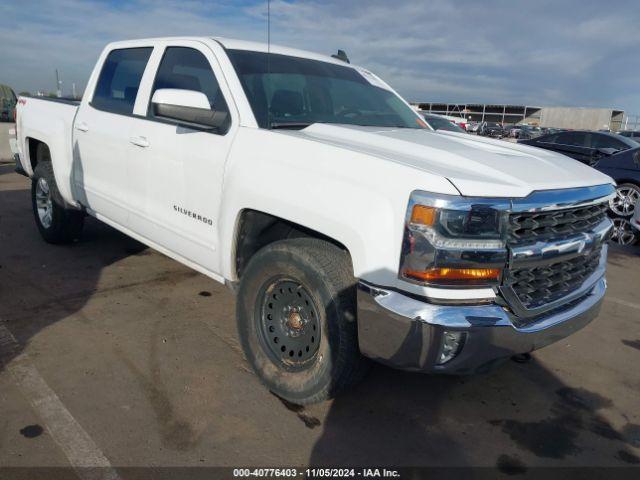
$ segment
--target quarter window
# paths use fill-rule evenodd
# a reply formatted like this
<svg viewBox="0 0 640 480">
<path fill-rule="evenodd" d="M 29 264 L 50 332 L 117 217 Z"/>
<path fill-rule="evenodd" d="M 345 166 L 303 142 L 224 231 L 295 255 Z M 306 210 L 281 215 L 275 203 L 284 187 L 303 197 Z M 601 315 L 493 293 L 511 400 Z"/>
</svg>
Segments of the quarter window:
<svg viewBox="0 0 640 480">
<path fill-rule="evenodd" d="M 629 148 L 626 144 L 618 140 L 607 135 L 603 135 L 595 133 L 591 134 L 591 148 L 613 148 L 619 150 L 623 150 Z"/>
<path fill-rule="evenodd" d="M 91 105 L 97 109 L 120 114 L 132 114 L 141 79 L 152 51 L 151 47 L 140 48 L 120 49 L 111 51 L 106 58 L 99 77 Z"/>
</svg>

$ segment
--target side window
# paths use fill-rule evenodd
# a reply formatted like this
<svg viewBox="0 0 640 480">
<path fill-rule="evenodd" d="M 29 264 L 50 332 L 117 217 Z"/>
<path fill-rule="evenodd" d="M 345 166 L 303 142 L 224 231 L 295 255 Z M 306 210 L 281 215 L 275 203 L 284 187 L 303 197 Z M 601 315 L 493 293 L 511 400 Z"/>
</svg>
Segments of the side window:
<svg viewBox="0 0 640 480">
<path fill-rule="evenodd" d="M 558 144 L 567 145 L 569 133 L 561 133 L 557 135 L 555 139 L 555 143 Z"/>
<path fill-rule="evenodd" d="M 197 50 L 185 47 L 167 47 L 158 69 L 152 91 L 151 98 L 156 90 L 167 88 L 192 90 L 204 93 L 209 101 L 210 107 L 214 110 L 228 112 L 228 108 L 217 81 L 209 63 L 205 56 Z M 148 115 L 153 116 L 151 107 Z"/>
<path fill-rule="evenodd" d="M 152 51 L 151 47 L 140 48 L 120 49 L 111 51 L 106 58 L 99 77 L 91 104 L 94 108 L 110 112 L 122 114 L 132 114 L 141 78 Z"/>
<path fill-rule="evenodd" d="M 601 135 L 595 133 L 591 135 L 592 139 L 591 144 L 591 148 L 614 148 L 620 150 L 628 148 L 628 147 L 625 143 L 618 140 L 607 135 Z"/>
<path fill-rule="evenodd" d="M 588 134 L 581 132 L 568 132 L 562 133 L 557 135 L 556 142 L 558 144 L 574 146 L 583 147 L 588 147 Z"/>
</svg>

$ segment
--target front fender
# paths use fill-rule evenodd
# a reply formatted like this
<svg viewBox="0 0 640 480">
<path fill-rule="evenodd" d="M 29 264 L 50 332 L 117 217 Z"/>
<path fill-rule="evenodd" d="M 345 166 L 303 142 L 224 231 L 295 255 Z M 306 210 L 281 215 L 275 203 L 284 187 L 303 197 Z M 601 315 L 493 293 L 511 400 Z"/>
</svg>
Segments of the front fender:
<svg viewBox="0 0 640 480">
<path fill-rule="evenodd" d="M 458 193 L 446 179 L 365 154 L 280 132 L 249 128 L 241 128 L 232 148 L 225 174 L 219 224 L 223 274 L 227 279 L 236 280 L 234 249 L 239 217 L 244 209 L 253 209 L 290 221 L 319 232 L 343 244 L 350 251 L 355 276 L 377 284 L 392 285 L 396 282 L 406 209 L 410 193 L 416 189 L 452 194 Z"/>
</svg>

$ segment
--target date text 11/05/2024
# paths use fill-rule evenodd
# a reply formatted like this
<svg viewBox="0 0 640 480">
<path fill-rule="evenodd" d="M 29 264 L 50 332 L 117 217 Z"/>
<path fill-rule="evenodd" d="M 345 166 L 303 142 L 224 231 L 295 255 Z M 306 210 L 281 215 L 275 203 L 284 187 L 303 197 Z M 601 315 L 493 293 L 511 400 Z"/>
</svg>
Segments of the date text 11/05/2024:
<svg viewBox="0 0 640 480">
<path fill-rule="evenodd" d="M 306 478 L 354 478 L 358 477 L 367 478 L 400 478 L 401 476 L 397 470 L 382 468 L 363 468 L 359 469 L 353 468 L 309 468 L 305 469 L 287 468 L 264 468 L 242 469 L 233 469 L 233 474 L 234 478 L 252 477 L 262 478 L 279 477 L 288 477 L 293 478 L 299 476 L 303 476 Z"/>
</svg>

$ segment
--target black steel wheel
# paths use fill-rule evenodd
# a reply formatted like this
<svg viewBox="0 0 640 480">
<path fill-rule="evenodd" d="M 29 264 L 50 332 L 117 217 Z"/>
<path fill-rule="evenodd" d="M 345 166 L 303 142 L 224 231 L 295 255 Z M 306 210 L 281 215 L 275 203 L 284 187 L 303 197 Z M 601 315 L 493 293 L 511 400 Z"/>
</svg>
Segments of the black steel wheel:
<svg viewBox="0 0 640 480">
<path fill-rule="evenodd" d="M 262 290 L 262 303 L 257 305 L 256 319 L 260 322 L 259 328 L 263 345 L 273 361 L 288 370 L 302 369 L 312 360 L 318 351 L 321 335 L 318 309 L 312 297 L 301 283 L 295 280 L 283 279 L 275 281 Z"/>
<path fill-rule="evenodd" d="M 253 256 L 242 274 L 238 290 L 236 314 L 240 341 L 248 361 L 262 382 L 276 395 L 296 404 L 315 403 L 334 396 L 358 382 L 367 371 L 368 361 L 361 355 L 358 347 L 356 309 L 356 281 L 348 252 L 328 242 L 312 238 L 295 238 L 274 242 L 264 247 Z"/>
</svg>

